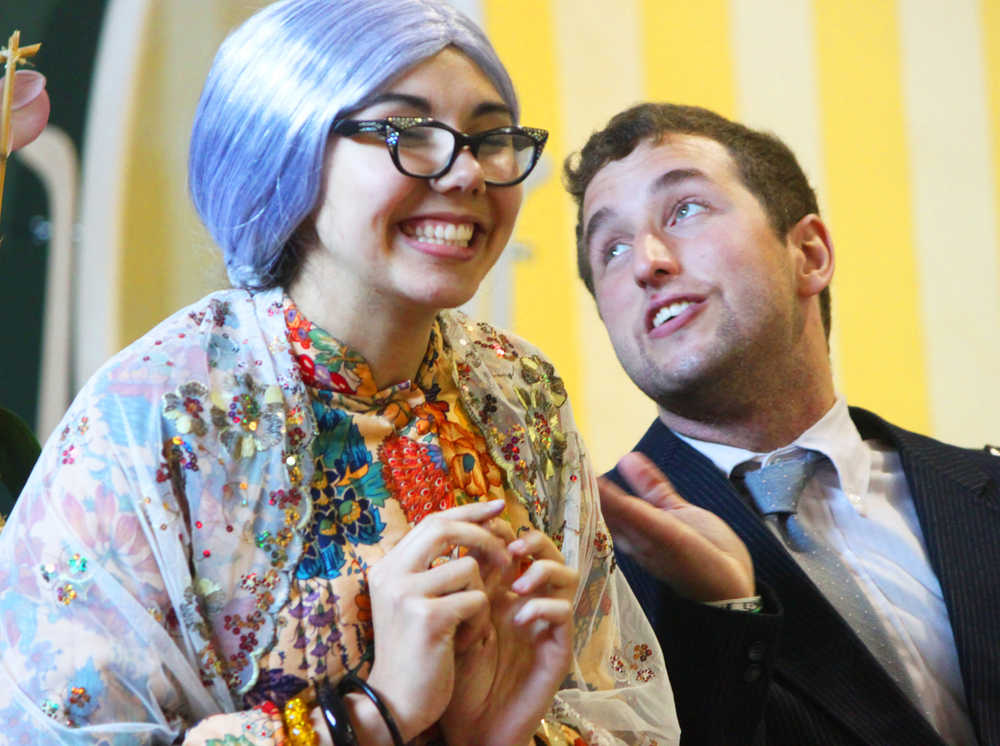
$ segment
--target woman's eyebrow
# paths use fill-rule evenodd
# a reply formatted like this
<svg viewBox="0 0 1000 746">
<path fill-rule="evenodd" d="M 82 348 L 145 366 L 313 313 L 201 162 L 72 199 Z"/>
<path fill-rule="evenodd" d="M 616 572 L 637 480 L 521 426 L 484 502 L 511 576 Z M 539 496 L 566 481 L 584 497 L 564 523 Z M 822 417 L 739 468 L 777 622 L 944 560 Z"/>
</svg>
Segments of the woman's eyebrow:
<svg viewBox="0 0 1000 746">
<path fill-rule="evenodd" d="M 432 114 L 432 106 L 430 101 L 424 97 L 408 94 L 389 91 L 377 94 L 359 105 L 357 110 L 368 108 L 382 103 L 394 103 L 401 104 L 417 110 L 428 115 Z M 483 101 L 472 110 L 471 116 L 475 118 L 488 115 L 499 114 L 505 115 L 513 121 L 513 115 L 510 109 L 505 103 L 498 101 Z"/>
<path fill-rule="evenodd" d="M 360 104 L 356 109 L 362 109 L 384 103 L 394 103 L 403 104 L 430 115 L 431 111 L 431 105 L 428 99 L 422 97 L 409 94 L 390 92 L 384 92 L 376 95 Z"/>
<path fill-rule="evenodd" d="M 488 115 L 499 114 L 505 115 L 513 121 L 513 114 L 511 110 L 505 103 L 497 101 L 484 101 L 476 106 L 472 112 L 472 117 L 479 117 Z"/>
</svg>

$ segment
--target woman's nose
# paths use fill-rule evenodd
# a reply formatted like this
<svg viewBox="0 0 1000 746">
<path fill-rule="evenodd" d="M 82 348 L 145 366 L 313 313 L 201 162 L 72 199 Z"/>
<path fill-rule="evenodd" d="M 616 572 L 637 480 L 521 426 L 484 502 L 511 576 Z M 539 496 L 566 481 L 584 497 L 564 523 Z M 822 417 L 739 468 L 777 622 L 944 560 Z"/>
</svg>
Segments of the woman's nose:
<svg viewBox="0 0 1000 746">
<path fill-rule="evenodd" d="M 448 171 L 440 177 L 432 180 L 435 189 L 444 192 L 453 189 L 460 189 L 461 191 L 476 192 L 485 188 L 485 179 L 483 169 L 477 158 L 473 154 L 469 148 L 465 147 L 461 150 Z"/>
</svg>

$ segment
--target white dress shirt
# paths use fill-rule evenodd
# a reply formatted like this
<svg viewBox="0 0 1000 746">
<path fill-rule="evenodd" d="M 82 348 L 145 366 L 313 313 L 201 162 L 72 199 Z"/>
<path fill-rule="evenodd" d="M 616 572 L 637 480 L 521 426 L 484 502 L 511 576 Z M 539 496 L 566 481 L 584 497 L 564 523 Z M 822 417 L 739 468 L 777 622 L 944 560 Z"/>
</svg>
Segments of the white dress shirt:
<svg viewBox="0 0 1000 746">
<path fill-rule="evenodd" d="M 930 565 L 912 498 L 896 451 L 882 441 L 861 439 L 843 398 L 839 398 L 831 409 L 792 443 L 769 453 L 756 453 L 736 447 L 678 436 L 709 458 L 729 477 L 737 466 L 751 459 L 764 466 L 781 460 L 799 448 L 822 452 L 827 457 L 802 492 L 797 513 L 800 525 L 840 557 L 866 595 L 903 664 L 916 705 L 949 744 L 963 745 L 976 743 L 965 700 L 954 639 L 938 579 Z M 817 583 L 836 608 L 838 598 Z"/>
</svg>

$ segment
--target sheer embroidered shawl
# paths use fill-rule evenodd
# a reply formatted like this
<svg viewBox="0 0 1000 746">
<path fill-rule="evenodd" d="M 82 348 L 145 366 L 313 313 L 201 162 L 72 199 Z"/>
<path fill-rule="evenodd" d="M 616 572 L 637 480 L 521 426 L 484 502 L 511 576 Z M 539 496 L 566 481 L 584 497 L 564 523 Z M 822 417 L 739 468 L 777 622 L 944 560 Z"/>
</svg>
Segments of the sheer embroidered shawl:
<svg viewBox="0 0 1000 746">
<path fill-rule="evenodd" d="M 108 362 L 83 389 L 48 442 L 0 538 L 0 707 L 9 743 L 169 743 L 202 718 L 246 708 L 243 696 L 256 684 L 261 656 L 275 643 L 275 617 L 288 599 L 289 581 L 302 552 L 301 531 L 310 518 L 311 439 L 315 429 L 308 398 L 288 348 L 280 289 L 257 294 L 234 290 L 215 293 L 171 317 Z M 490 453 L 538 526 L 558 540 L 568 563 L 580 569 L 574 664 L 553 707 L 552 718 L 575 726 L 590 743 L 669 744 L 679 739 L 671 692 L 655 637 L 628 586 L 614 567 L 609 537 L 599 512 L 595 482 L 560 382 L 548 361 L 528 343 L 448 311 L 439 317 L 465 407 L 488 442 Z M 226 635 L 227 618 L 253 619 L 253 637 Z"/>
</svg>

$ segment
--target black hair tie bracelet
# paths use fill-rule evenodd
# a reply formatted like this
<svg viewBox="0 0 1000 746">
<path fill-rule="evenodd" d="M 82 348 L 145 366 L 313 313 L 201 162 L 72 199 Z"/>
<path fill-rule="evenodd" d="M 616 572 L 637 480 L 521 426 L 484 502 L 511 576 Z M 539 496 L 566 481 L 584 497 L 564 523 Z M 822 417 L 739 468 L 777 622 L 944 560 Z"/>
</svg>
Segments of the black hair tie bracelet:
<svg viewBox="0 0 1000 746">
<path fill-rule="evenodd" d="M 322 711 L 332 739 L 335 746 L 358 746 L 358 742 L 349 717 L 346 706 L 338 694 L 334 692 L 329 683 L 328 678 L 324 677 L 321 681 L 317 681 L 314 686 L 317 697 L 317 701 Z"/>
<path fill-rule="evenodd" d="M 388 708 L 384 703 L 378 693 L 365 681 L 352 672 L 348 672 L 342 679 L 337 687 L 337 695 L 340 697 L 352 691 L 361 691 L 370 699 L 379 712 L 384 721 L 386 726 L 390 733 L 394 746 L 405 746 L 399 730 Z"/>
</svg>

